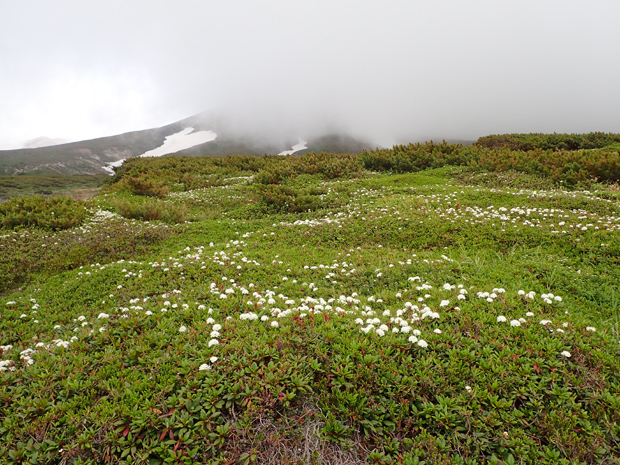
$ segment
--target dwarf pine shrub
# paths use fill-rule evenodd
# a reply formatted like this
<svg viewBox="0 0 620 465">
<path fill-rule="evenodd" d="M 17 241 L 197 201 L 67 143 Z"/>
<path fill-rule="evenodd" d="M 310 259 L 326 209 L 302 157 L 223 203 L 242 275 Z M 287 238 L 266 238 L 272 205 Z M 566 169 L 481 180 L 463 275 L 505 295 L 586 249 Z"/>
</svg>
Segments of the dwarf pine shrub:
<svg viewBox="0 0 620 465">
<path fill-rule="evenodd" d="M 87 211 L 83 201 L 76 201 L 68 197 L 57 197 L 47 198 L 38 195 L 29 197 L 14 198 L 0 205 L 0 227 L 4 229 L 14 229 L 31 227 L 46 230 L 54 231 L 71 228 L 80 224 L 87 216 Z"/>
<path fill-rule="evenodd" d="M 526 151 L 539 149 L 546 150 L 574 150 L 600 148 L 606 147 L 610 145 L 620 143 L 620 134 L 597 132 L 585 134 L 543 134 L 539 133 L 523 134 L 514 134 L 492 135 L 481 137 L 476 141 L 475 146 L 487 148 L 498 148 L 502 147 L 512 150 L 522 150 Z"/>
<path fill-rule="evenodd" d="M 132 193 L 143 196 L 163 198 L 169 193 L 170 189 L 165 186 L 165 181 L 157 181 L 151 178 L 146 177 L 128 177 L 124 179 L 123 183 Z"/>
<path fill-rule="evenodd" d="M 113 204 L 118 214 L 125 218 L 146 221 L 154 221 L 158 220 L 173 224 L 185 222 L 189 214 L 187 208 L 181 204 L 174 204 L 154 199 L 145 199 L 141 200 L 135 199 L 114 199 Z"/>
</svg>

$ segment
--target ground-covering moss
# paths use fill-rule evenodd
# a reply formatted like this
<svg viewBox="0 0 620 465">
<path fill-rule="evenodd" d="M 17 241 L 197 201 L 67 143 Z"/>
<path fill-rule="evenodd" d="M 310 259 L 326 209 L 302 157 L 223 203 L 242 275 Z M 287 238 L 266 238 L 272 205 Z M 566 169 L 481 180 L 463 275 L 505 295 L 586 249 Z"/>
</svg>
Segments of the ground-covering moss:
<svg viewBox="0 0 620 465">
<path fill-rule="evenodd" d="M 184 223 L 130 220 L 118 216 L 118 203 L 141 205 L 150 200 L 126 187 L 120 173 L 106 195 L 88 201 L 88 217 L 80 227 L 54 232 L 29 229 L 2 232 L 3 293 L 0 304 L 0 463 L 463 463 L 620 463 L 620 334 L 619 307 L 620 208 L 613 187 L 592 184 L 590 191 L 559 189 L 527 174 L 509 175 L 511 183 L 502 183 L 503 173 L 470 176 L 468 169 L 451 167 L 397 174 L 358 170 L 352 157 L 336 157 L 332 168 L 326 155 L 315 155 L 304 161 L 281 160 L 221 159 L 201 171 L 193 160 L 194 176 L 218 176 L 218 182 L 180 186 L 174 172 L 186 162 L 169 157 L 152 168 L 154 185 L 170 190 L 155 202 L 162 211 L 184 208 Z M 126 176 L 147 175 L 140 160 L 126 167 Z M 274 176 L 251 177 L 267 166 Z"/>
</svg>

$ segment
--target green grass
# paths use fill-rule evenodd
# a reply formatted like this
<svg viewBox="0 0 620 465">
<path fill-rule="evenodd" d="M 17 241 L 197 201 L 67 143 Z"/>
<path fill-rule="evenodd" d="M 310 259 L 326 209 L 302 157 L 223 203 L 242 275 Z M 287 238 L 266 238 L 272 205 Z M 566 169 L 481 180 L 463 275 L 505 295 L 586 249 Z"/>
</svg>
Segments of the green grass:
<svg viewBox="0 0 620 465">
<path fill-rule="evenodd" d="M 591 191 L 558 189 L 544 178 L 521 173 L 490 172 L 483 176 L 464 167 L 445 167 L 413 173 L 373 173 L 353 167 L 349 158 L 318 156 L 300 161 L 268 161 L 281 178 L 270 191 L 251 177 L 248 160 L 218 160 L 221 166 L 205 165 L 203 182 L 194 189 L 182 184 L 173 169 L 154 173 L 154 182 L 164 181 L 171 192 L 155 201 L 131 192 L 119 177 L 107 194 L 88 200 L 89 217 L 80 227 L 52 233 L 35 229 L 1 231 L 0 242 L 3 291 L 0 306 L 0 463 L 401 463 L 405 464 L 544 463 L 620 463 L 620 294 L 620 208 L 615 187 L 593 184 Z M 118 216 L 118 207 L 135 212 L 149 201 L 163 214 L 182 208 L 185 222 L 136 221 Z M 125 175 L 136 176 L 137 165 Z"/>
<path fill-rule="evenodd" d="M 75 191 L 88 189 L 93 191 L 109 176 L 105 175 L 69 175 L 65 176 L 57 175 L 20 175 L 18 176 L 0 176 L 0 202 L 7 200 L 11 198 L 31 195 L 58 196 L 71 196 Z"/>
</svg>

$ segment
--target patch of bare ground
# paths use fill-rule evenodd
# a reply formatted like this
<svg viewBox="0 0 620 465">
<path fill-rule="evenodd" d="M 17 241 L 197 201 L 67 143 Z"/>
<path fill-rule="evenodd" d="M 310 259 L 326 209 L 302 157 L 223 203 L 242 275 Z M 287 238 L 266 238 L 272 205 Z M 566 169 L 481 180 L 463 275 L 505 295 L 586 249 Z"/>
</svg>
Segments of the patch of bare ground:
<svg viewBox="0 0 620 465">
<path fill-rule="evenodd" d="M 85 189 L 78 189 L 71 191 L 71 195 L 74 200 L 87 200 L 96 196 L 100 193 L 100 188 L 87 188 Z"/>
<path fill-rule="evenodd" d="M 353 465 L 364 464 L 370 451 L 362 449 L 361 441 L 334 442 L 322 437 L 320 432 L 324 424 L 318 415 L 319 411 L 317 407 L 309 404 L 304 404 L 294 418 L 298 424 L 284 423 L 272 418 L 260 416 L 253 421 L 252 426 L 241 430 L 237 429 L 229 438 L 229 450 L 233 450 L 232 463 L 258 463 L 266 465 L 323 465 Z"/>
</svg>

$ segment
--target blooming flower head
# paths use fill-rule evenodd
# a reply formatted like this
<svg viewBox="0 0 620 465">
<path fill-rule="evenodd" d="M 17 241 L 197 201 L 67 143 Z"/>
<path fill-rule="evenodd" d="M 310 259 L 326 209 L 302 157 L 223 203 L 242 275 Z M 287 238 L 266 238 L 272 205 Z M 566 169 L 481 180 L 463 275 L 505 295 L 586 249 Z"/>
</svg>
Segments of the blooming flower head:
<svg viewBox="0 0 620 465">
<path fill-rule="evenodd" d="M 507 320 L 505 316 L 501 316 L 501 315 L 497 317 L 497 321 L 498 323 L 501 322 L 506 322 Z"/>
<path fill-rule="evenodd" d="M 512 327 L 516 327 L 521 326 L 521 325 L 520 321 L 516 320 L 511 320 L 510 324 Z"/>
<path fill-rule="evenodd" d="M 562 355 L 565 357 L 569 358 L 571 357 L 571 353 L 567 351 L 562 351 L 561 354 Z"/>
<path fill-rule="evenodd" d="M 183 333 L 187 331 L 187 327 L 185 326 L 181 326 L 179 329 L 179 331 Z"/>
</svg>

